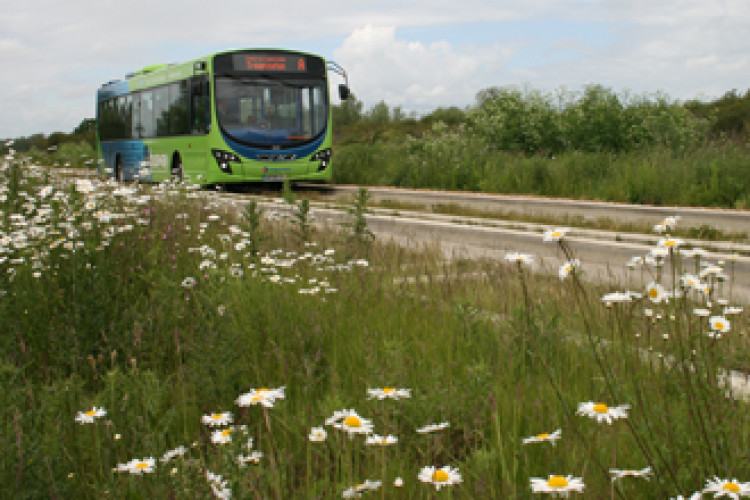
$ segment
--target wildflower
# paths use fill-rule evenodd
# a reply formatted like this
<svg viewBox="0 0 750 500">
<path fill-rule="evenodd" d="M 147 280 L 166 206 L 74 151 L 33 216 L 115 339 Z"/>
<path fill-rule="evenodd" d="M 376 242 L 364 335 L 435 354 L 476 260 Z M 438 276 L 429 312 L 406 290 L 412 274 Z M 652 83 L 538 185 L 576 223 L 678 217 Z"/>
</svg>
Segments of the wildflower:
<svg viewBox="0 0 750 500">
<path fill-rule="evenodd" d="M 700 317 L 709 317 L 710 315 L 710 311 L 709 309 L 701 308 L 694 308 L 693 310 L 693 314 Z"/>
<path fill-rule="evenodd" d="M 605 420 L 607 424 L 611 424 L 613 419 L 614 420 L 627 417 L 627 412 L 631 406 L 627 405 L 623 405 L 615 407 L 609 407 L 604 403 L 584 402 L 579 404 L 576 414 L 596 419 L 600 423 Z"/>
<path fill-rule="evenodd" d="M 236 399 L 236 404 L 241 407 L 245 407 L 259 404 L 266 408 L 270 408 L 273 407 L 277 399 L 285 399 L 285 387 L 283 386 L 275 389 L 269 389 L 265 388 L 253 389 L 249 392 L 241 395 Z"/>
<path fill-rule="evenodd" d="M 89 179 L 76 179 L 76 191 L 83 193 L 90 193 L 94 191 L 94 186 Z"/>
<path fill-rule="evenodd" d="M 383 400 L 387 398 L 396 400 L 411 397 L 411 389 L 396 389 L 392 387 L 386 387 L 381 389 L 368 389 L 368 398 L 373 399 Z"/>
<path fill-rule="evenodd" d="M 394 435 L 382 436 L 376 434 L 372 434 L 367 436 L 365 444 L 368 445 L 383 445 L 383 446 L 395 444 L 398 442 L 398 438 Z"/>
<path fill-rule="evenodd" d="M 625 264 L 631 269 L 641 265 L 644 264 L 644 258 L 641 256 L 634 256 Z"/>
<path fill-rule="evenodd" d="M 561 429 L 558 429 L 552 433 L 544 433 L 522 439 L 522 443 L 525 444 L 541 442 L 550 442 L 554 446 L 556 441 L 561 438 Z"/>
<path fill-rule="evenodd" d="M 342 498 L 357 498 L 361 497 L 363 492 L 370 491 L 374 491 L 380 488 L 382 481 L 377 481 L 365 480 L 365 482 L 349 488 L 342 493 Z"/>
<path fill-rule="evenodd" d="M 232 433 L 236 430 L 232 426 L 224 429 L 214 431 L 211 435 L 211 439 L 212 443 L 217 444 L 226 444 L 232 442 Z"/>
<path fill-rule="evenodd" d="M 399 476 L 394 479 L 394 484 L 393 482 L 394 487 L 399 488 L 403 487 L 404 481 L 403 483 L 403 479 Z"/>
<path fill-rule="evenodd" d="M 347 432 L 350 438 L 352 438 L 354 434 L 371 434 L 373 427 L 371 420 L 363 418 L 353 410 L 345 410 L 342 412 L 336 412 L 332 418 L 327 420 L 327 425 L 331 425 L 335 428 Z"/>
<path fill-rule="evenodd" d="M 188 288 L 188 289 L 192 288 L 197 284 L 197 280 L 193 277 L 185 277 L 180 285 L 184 288 Z"/>
<path fill-rule="evenodd" d="M 207 470 L 206 469 L 206 474 L 207 480 L 211 488 L 213 493 L 216 498 L 222 500 L 226 500 L 231 498 L 231 489 L 227 487 L 227 481 L 223 479 L 222 475 L 215 474 Z"/>
<path fill-rule="evenodd" d="M 436 424 L 430 424 L 417 429 L 416 432 L 422 434 L 430 433 L 446 429 L 450 426 L 449 422 L 443 422 Z"/>
<path fill-rule="evenodd" d="M 702 492 L 698 491 L 699 492 L 695 492 L 688 498 L 684 497 L 681 495 L 679 495 L 673 499 L 669 499 L 672 500 L 701 500 L 702 498 Z"/>
<path fill-rule="evenodd" d="M 741 307 L 732 306 L 728 306 L 724 308 L 724 315 L 735 315 L 740 314 L 743 312 L 743 308 Z"/>
<path fill-rule="evenodd" d="M 577 259 L 572 259 L 574 260 L 567 261 L 560 266 L 558 273 L 559 278 L 562 280 L 566 279 L 576 269 L 580 266 L 580 261 Z"/>
<path fill-rule="evenodd" d="M 126 463 L 118 465 L 117 470 L 119 472 L 128 472 L 135 475 L 140 475 L 144 473 L 153 473 L 156 467 L 156 460 L 152 457 L 141 459 L 134 459 Z"/>
<path fill-rule="evenodd" d="M 433 484 L 437 490 L 444 486 L 450 486 L 462 482 L 462 478 L 457 468 L 453 468 L 449 466 L 445 466 L 439 469 L 433 466 L 426 466 L 421 469 L 418 475 L 418 479 L 423 482 Z"/>
<path fill-rule="evenodd" d="M 649 466 L 640 470 L 627 470 L 612 468 L 608 470 L 612 476 L 611 480 L 614 482 L 626 476 L 640 477 L 644 478 L 648 480 L 650 475 L 652 474 L 652 470 L 650 466 Z"/>
<path fill-rule="evenodd" d="M 327 433 L 323 427 L 313 427 L 310 432 L 308 436 L 309 441 L 314 442 L 320 442 L 325 441 L 327 437 Z"/>
<path fill-rule="evenodd" d="M 245 467 L 248 463 L 256 464 L 260 463 L 260 459 L 263 457 L 263 453 L 259 451 L 255 450 L 250 453 L 250 454 L 246 456 L 241 454 L 237 456 L 237 462 L 240 467 Z"/>
<path fill-rule="evenodd" d="M 233 417 L 231 412 L 221 412 L 217 413 L 213 413 L 209 415 L 202 415 L 201 422 L 205 425 L 207 425 L 212 427 L 217 426 L 225 426 L 231 424 L 233 421 Z"/>
<path fill-rule="evenodd" d="M 714 498 L 726 496 L 734 500 L 738 500 L 742 496 L 750 496 L 750 482 L 741 483 L 735 479 L 730 480 L 720 479 L 718 477 L 714 476 L 713 480 L 707 480 L 706 485 L 702 491 L 705 493 L 714 493 Z"/>
<path fill-rule="evenodd" d="M 540 478 L 531 478 L 531 488 L 533 493 L 549 493 L 555 496 L 568 497 L 569 493 L 574 492 L 582 492 L 585 486 L 581 478 L 576 478 L 570 475 L 566 476 L 550 475 L 547 480 Z"/>
<path fill-rule="evenodd" d="M 603 296 L 601 300 L 608 306 L 614 303 L 632 302 L 632 294 L 625 292 L 611 292 Z"/>
<path fill-rule="evenodd" d="M 684 240 L 678 238 L 674 238 L 669 237 L 665 238 L 661 238 L 656 244 L 661 247 L 672 248 L 677 248 L 684 245 Z"/>
<path fill-rule="evenodd" d="M 652 303 L 659 303 L 666 299 L 668 295 L 666 291 L 663 286 L 657 283 L 651 282 L 646 286 L 648 296 Z"/>
<path fill-rule="evenodd" d="M 711 329 L 717 332 L 722 333 L 726 333 L 730 331 L 731 323 L 723 316 L 713 316 L 709 318 L 709 322 Z"/>
<path fill-rule="evenodd" d="M 545 231 L 543 238 L 543 242 L 554 242 L 559 241 L 571 230 L 568 228 L 558 228 Z"/>
<path fill-rule="evenodd" d="M 702 286 L 702 284 L 697 276 L 689 273 L 685 273 L 687 274 L 682 275 L 680 279 L 682 286 L 689 289 L 700 290 Z"/>
<path fill-rule="evenodd" d="M 82 424 L 94 423 L 98 418 L 105 416 L 107 412 L 102 408 L 98 408 L 94 406 L 92 409 L 84 412 L 78 411 L 75 417 L 75 422 Z"/>
<path fill-rule="evenodd" d="M 702 269 L 699 274 L 702 279 L 709 276 L 718 277 L 723 276 L 723 268 L 719 266 L 713 265 L 708 265 Z"/>
<path fill-rule="evenodd" d="M 533 256 L 530 254 L 521 253 L 517 252 L 512 252 L 505 255 L 505 260 L 511 262 L 531 264 L 533 261 Z"/>
<path fill-rule="evenodd" d="M 160 459 L 161 463 L 165 463 L 177 457 L 181 457 L 189 450 L 184 446 L 180 446 L 172 450 L 167 451 Z"/>
</svg>

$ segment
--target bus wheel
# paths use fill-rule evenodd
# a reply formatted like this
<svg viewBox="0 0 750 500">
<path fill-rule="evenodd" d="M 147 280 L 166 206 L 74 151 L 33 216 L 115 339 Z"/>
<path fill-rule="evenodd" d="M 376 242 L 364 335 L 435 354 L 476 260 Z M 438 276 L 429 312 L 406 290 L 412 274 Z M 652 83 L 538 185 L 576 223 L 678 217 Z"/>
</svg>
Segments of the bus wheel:
<svg viewBox="0 0 750 500">
<path fill-rule="evenodd" d="M 124 183 L 124 174 L 123 170 L 121 157 L 119 155 L 116 157 L 115 168 L 115 176 L 117 181 L 122 183 L 123 181 Z"/>
<path fill-rule="evenodd" d="M 171 178 L 174 182 L 178 182 L 178 183 L 183 181 L 183 170 L 181 158 L 179 154 L 175 153 L 172 160 L 171 173 Z"/>
</svg>

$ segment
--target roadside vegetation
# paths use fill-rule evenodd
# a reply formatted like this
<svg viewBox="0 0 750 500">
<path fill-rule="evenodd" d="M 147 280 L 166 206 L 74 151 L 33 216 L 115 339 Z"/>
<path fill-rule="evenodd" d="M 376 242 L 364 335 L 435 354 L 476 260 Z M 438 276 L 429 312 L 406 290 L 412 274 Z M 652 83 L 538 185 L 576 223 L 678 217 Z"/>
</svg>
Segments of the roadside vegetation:
<svg viewBox="0 0 750 500">
<path fill-rule="evenodd" d="M 750 92 L 741 95 L 734 91 L 711 103 L 671 101 L 667 96 L 619 94 L 595 84 L 580 92 L 560 91 L 547 93 L 528 88 L 506 87 L 481 90 L 474 106 L 466 109 L 440 109 L 420 119 L 405 116 L 399 108 L 391 109 L 383 102 L 364 112 L 362 103 L 353 98 L 336 111 L 336 181 L 342 183 L 507 193 L 664 205 L 746 208 L 750 205 L 750 158 L 748 140 L 750 117 Z"/>
<path fill-rule="evenodd" d="M 369 498 L 410 499 L 540 498 L 545 492 L 580 498 L 671 498 L 681 494 L 750 493 L 750 424 L 742 390 L 727 383 L 727 370 L 750 371 L 747 313 L 732 300 L 733 267 L 667 236 L 649 253 L 630 261 L 637 285 L 627 291 L 620 283 L 585 284 L 586 265 L 569 252 L 562 229 L 538 236 L 559 248 L 559 274 L 536 274 L 534 257 L 519 250 L 497 261 L 448 261 L 433 247 L 409 251 L 373 239 L 366 227 L 367 193 L 361 190 L 351 224 L 322 231 L 310 223 L 314 215 L 305 200 L 279 199 L 273 210 L 174 185 L 120 185 L 95 179 L 63 179 L 9 156 L 0 169 L 0 319 L 4 334 L 0 338 L 1 485 L 10 498 Z M 654 221 L 672 232 L 677 220 Z"/>
</svg>

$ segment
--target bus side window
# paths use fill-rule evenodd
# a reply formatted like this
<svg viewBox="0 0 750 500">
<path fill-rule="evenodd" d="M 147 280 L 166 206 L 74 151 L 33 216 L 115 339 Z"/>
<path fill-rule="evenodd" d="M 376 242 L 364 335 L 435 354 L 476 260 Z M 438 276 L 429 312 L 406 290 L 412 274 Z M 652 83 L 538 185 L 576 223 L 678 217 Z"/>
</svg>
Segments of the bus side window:
<svg viewBox="0 0 750 500">
<path fill-rule="evenodd" d="M 191 85 L 191 111 L 192 133 L 197 134 L 207 133 L 210 121 L 209 90 L 208 79 L 204 77 L 192 78 Z"/>
</svg>

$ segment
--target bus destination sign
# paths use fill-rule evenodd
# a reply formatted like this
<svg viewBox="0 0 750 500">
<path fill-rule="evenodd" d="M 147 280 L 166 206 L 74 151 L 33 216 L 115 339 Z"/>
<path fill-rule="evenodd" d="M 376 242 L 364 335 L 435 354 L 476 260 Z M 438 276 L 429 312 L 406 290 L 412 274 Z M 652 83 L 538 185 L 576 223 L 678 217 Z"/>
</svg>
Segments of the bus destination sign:
<svg viewBox="0 0 750 500">
<path fill-rule="evenodd" d="M 234 54 L 234 64 L 235 70 L 246 71 L 277 72 L 292 72 L 299 73 L 307 71 L 307 62 L 305 57 L 294 55 L 260 54 Z"/>
</svg>

